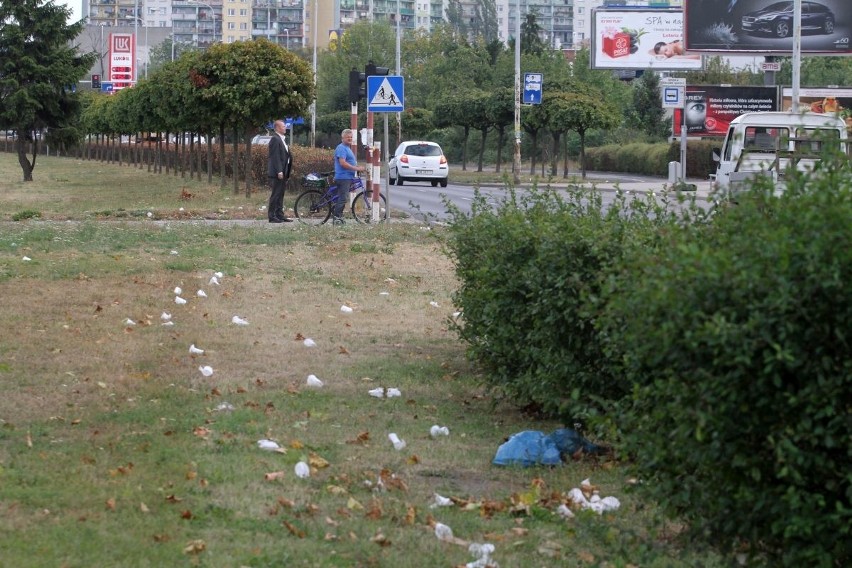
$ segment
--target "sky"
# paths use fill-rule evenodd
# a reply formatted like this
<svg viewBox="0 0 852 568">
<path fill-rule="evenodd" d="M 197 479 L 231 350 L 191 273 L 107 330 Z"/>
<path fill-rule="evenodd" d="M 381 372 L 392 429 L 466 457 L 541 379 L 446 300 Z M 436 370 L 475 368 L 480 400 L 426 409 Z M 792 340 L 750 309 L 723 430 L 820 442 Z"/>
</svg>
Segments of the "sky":
<svg viewBox="0 0 852 568">
<path fill-rule="evenodd" d="M 82 0 L 55 0 L 56 5 L 65 5 L 72 9 L 73 12 L 68 22 L 75 22 L 79 21 L 82 16 L 81 6 L 82 4 Z"/>
</svg>

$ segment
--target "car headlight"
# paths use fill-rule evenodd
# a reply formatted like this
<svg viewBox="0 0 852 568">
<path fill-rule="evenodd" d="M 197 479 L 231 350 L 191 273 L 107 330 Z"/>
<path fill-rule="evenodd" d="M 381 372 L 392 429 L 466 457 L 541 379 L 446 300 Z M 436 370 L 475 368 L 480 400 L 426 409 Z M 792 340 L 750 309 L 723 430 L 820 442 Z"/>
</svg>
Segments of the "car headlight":
<svg viewBox="0 0 852 568">
<path fill-rule="evenodd" d="M 773 20 L 779 16 L 776 14 L 772 14 L 770 15 L 766 15 L 760 16 L 755 20 L 760 21 L 769 21 Z"/>
</svg>

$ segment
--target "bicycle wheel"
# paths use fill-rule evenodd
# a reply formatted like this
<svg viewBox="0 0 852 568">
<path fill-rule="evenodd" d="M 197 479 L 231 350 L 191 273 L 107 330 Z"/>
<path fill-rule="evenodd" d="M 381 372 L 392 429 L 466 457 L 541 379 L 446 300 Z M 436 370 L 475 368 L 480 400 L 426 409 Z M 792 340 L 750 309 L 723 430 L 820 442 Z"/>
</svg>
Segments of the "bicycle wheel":
<svg viewBox="0 0 852 568">
<path fill-rule="evenodd" d="M 351 209 L 352 215 L 359 223 L 373 223 L 373 210 L 372 191 L 360 191 L 353 200 Z M 389 213 L 386 202 L 385 195 L 380 193 L 379 198 L 379 223 L 388 219 Z"/>
<path fill-rule="evenodd" d="M 332 203 L 325 193 L 316 189 L 310 189 L 302 192 L 297 198 L 294 205 L 294 212 L 299 221 L 306 224 L 323 224 L 328 220 L 332 212 Z"/>
</svg>

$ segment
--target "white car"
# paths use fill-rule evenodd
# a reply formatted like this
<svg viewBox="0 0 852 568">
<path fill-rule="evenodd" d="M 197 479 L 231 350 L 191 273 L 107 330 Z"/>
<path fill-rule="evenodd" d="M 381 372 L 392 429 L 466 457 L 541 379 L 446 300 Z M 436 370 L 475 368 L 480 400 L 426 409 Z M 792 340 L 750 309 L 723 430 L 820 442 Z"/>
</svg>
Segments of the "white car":
<svg viewBox="0 0 852 568">
<path fill-rule="evenodd" d="M 405 181 L 429 181 L 434 188 L 440 183 L 441 187 L 447 187 L 448 181 L 448 163 L 441 148 L 437 143 L 425 141 L 408 141 L 400 144 L 388 162 L 389 174 L 389 184 L 402 186 Z"/>
<path fill-rule="evenodd" d="M 252 138 L 251 143 L 255 145 L 259 144 L 260 145 L 268 145 L 272 137 L 271 135 L 262 135 L 258 134 Z"/>
</svg>

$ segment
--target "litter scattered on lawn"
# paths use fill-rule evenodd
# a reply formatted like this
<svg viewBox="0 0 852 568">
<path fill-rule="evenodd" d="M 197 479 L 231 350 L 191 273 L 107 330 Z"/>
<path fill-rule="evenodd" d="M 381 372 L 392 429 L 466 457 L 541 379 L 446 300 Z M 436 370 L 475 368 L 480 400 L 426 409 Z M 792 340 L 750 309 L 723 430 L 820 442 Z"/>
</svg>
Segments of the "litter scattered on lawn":
<svg viewBox="0 0 852 568">
<path fill-rule="evenodd" d="M 445 507 L 453 505 L 453 501 L 450 499 L 439 494 L 435 493 L 433 497 L 433 502 L 430 506 L 430 508 Z"/>
<path fill-rule="evenodd" d="M 353 312 L 353 308 L 350 307 L 345 305 L 342 305 L 340 309 L 341 312 L 344 313 L 351 313 Z"/>
<path fill-rule="evenodd" d="M 133 320 L 129 318 L 127 318 L 124 322 L 125 325 L 130 326 L 135 326 L 136 324 L 137 323 Z"/>
<path fill-rule="evenodd" d="M 304 346 L 309 347 L 315 347 L 316 345 L 315 341 L 314 340 L 310 338 L 306 338 L 303 342 Z"/>
<path fill-rule="evenodd" d="M 165 312 L 162 312 L 160 317 L 162 321 L 166 322 L 171 320 L 172 317 L 170 313 L 163 311 Z"/>
<path fill-rule="evenodd" d="M 296 476 L 303 479 L 310 477 L 310 469 L 307 463 L 300 461 L 295 465 L 294 470 Z"/>
<path fill-rule="evenodd" d="M 206 298 L 207 296 L 206 292 L 204 290 L 200 289 L 199 289 L 196 294 L 198 297 L 202 298 Z"/>
<path fill-rule="evenodd" d="M 430 429 L 430 435 L 432 438 L 436 438 L 440 436 L 449 436 L 449 429 L 446 427 L 442 427 L 437 425 L 433 425 Z"/>
<path fill-rule="evenodd" d="M 203 376 L 208 377 L 212 376 L 214 371 L 212 367 L 208 365 L 204 365 L 206 366 L 199 366 L 198 368 L 200 372 L 201 372 Z"/>
<path fill-rule="evenodd" d="M 182 293 L 182 288 L 180 287 L 175 287 L 174 292 L 175 295 L 180 296 Z"/>
<path fill-rule="evenodd" d="M 176 296 L 175 299 L 175 303 L 179 305 L 183 305 L 187 303 L 187 300 L 179 296 Z"/>
<path fill-rule="evenodd" d="M 318 378 L 314 374 L 310 374 L 307 378 L 306 384 L 310 387 L 321 388 L 325 384 Z"/>
<path fill-rule="evenodd" d="M 269 451 L 275 451 L 281 449 L 281 446 L 277 443 L 271 440 L 266 439 L 262 439 L 256 442 L 259 449 Z"/>
<path fill-rule="evenodd" d="M 189 353 L 192 354 L 204 354 L 204 350 L 196 347 L 194 344 L 191 344 L 189 348 Z"/>
<path fill-rule="evenodd" d="M 398 437 L 397 433 L 391 433 L 387 436 L 391 442 L 396 450 L 399 451 L 406 447 L 406 442 Z"/>
<path fill-rule="evenodd" d="M 385 398 L 401 397 L 401 391 L 396 388 L 391 388 L 380 387 L 373 389 L 369 390 L 368 392 L 372 397 L 381 398 Z"/>
<path fill-rule="evenodd" d="M 249 322 L 241 317 L 237 315 L 236 315 L 232 317 L 232 323 L 238 325 L 242 326 L 246 326 L 249 325 Z"/>
</svg>

